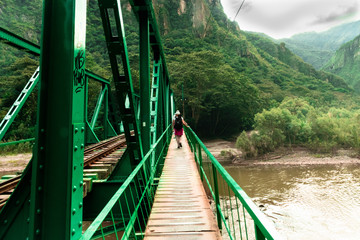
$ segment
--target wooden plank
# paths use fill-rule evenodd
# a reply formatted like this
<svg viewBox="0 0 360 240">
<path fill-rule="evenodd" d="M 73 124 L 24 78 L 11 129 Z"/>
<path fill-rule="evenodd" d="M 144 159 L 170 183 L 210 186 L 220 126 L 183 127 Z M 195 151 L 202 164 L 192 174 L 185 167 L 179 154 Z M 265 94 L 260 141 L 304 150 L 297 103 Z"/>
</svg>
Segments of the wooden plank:
<svg viewBox="0 0 360 240">
<path fill-rule="evenodd" d="M 112 171 L 114 167 L 113 165 L 109 164 L 103 164 L 99 163 L 95 162 L 97 163 L 93 163 L 88 167 L 91 169 L 108 169 L 109 172 L 113 172 Z"/>
<path fill-rule="evenodd" d="M 214 216 L 210 207 L 209 201 L 206 195 L 198 173 L 196 165 L 193 156 L 187 143 L 185 137 L 182 138 L 183 148 L 178 149 L 175 139 L 171 141 L 163 170 L 156 193 L 154 203 L 145 233 L 145 239 L 150 240 L 157 239 L 161 240 L 172 239 L 204 239 L 208 240 L 217 239 L 222 239 Z"/>
<path fill-rule="evenodd" d="M 96 173 L 84 173 L 83 176 L 85 178 L 91 178 L 93 180 L 98 180 L 99 178 L 98 179 L 98 174 Z"/>
<path fill-rule="evenodd" d="M 100 180 L 101 179 L 106 179 L 109 174 L 110 173 L 108 169 L 85 169 L 83 170 L 85 174 L 90 173 L 97 173 Z"/>
</svg>

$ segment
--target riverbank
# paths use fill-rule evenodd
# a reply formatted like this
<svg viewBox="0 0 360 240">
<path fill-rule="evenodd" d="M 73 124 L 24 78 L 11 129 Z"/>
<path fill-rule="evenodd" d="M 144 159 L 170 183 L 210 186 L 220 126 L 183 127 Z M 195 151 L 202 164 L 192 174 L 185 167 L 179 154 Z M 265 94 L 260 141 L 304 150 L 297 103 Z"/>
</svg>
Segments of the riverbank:
<svg viewBox="0 0 360 240">
<path fill-rule="evenodd" d="M 32 156 L 32 153 L 22 153 L 24 154 L 4 155 L 0 155 L 0 172 L 22 172 L 30 160 Z"/>
<path fill-rule="evenodd" d="M 340 149 L 333 154 L 315 154 L 305 148 L 300 147 L 290 148 L 285 148 L 285 147 L 277 149 L 276 151 L 254 159 L 246 159 L 242 158 L 241 151 L 235 147 L 235 142 L 228 141 L 220 139 L 216 139 L 208 141 L 204 141 L 204 143 L 210 151 L 219 162 L 231 162 L 235 165 L 311 165 L 334 164 L 360 164 L 360 160 L 356 151 Z"/>
<path fill-rule="evenodd" d="M 339 150 L 334 154 L 315 154 L 304 148 L 297 147 L 295 148 L 281 148 L 273 152 L 255 159 L 243 159 L 241 155 L 241 151 L 235 147 L 235 142 L 218 139 L 208 140 L 203 142 L 209 150 L 219 162 L 224 162 L 236 165 L 250 166 L 254 165 L 311 165 L 334 164 L 360 164 L 360 160 L 357 153 L 351 150 Z M 21 172 L 26 166 L 31 158 L 32 153 L 22 153 L 24 154 L 4 155 L 0 155 L 0 172 Z"/>
</svg>

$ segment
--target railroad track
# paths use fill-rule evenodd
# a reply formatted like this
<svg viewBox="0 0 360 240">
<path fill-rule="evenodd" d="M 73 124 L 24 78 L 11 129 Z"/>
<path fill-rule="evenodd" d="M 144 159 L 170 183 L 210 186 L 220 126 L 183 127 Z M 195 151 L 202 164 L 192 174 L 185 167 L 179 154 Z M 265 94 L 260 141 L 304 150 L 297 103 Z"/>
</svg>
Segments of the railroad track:
<svg viewBox="0 0 360 240">
<path fill-rule="evenodd" d="M 91 189 L 91 181 L 96 180 L 105 179 L 111 172 L 118 159 L 122 156 L 123 151 L 120 149 L 124 149 L 126 145 L 126 140 L 124 135 L 119 135 L 109 139 L 89 146 L 85 148 L 84 153 L 84 181 L 84 198 Z M 3 207 L 20 180 L 21 179 L 21 175 L 11 178 L 0 183 L 0 211 L 2 207 Z"/>
</svg>

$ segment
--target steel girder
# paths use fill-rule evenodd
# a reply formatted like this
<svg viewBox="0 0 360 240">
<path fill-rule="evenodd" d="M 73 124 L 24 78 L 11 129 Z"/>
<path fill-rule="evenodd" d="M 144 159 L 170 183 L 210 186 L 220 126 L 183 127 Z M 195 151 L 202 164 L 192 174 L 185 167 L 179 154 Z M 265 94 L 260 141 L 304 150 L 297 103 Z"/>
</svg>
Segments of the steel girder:
<svg viewBox="0 0 360 240">
<path fill-rule="evenodd" d="M 134 168 L 143 156 L 142 144 L 138 129 L 139 129 L 138 123 L 136 119 L 135 101 L 127 50 L 124 27 L 122 20 L 122 15 L 120 2 L 115 0 L 98 0 L 101 15 L 108 52 L 115 85 L 117 98 L 120 103 L 119 105 L 120 115 L 122 122 L 129 152 L 131 164 Z M 127 97 L 129 100 L 129 108 L 124 104 Z M 121 65 L 123 69 L 123 73 L 120 72 L 119 68 Z"/>
<path fill-rule="evenodd" d="M 9 239 L 22 239 L 28 236 L 32 239 L 77 239 L 81 236 L 82 208 L 82 165 L 86 126 L 85 116 L 86 108 L 86 76 L 90 77 L 105 84 L 109 82 L 94 74 L 90 74 L 85 69 L 85 34 L 84 26 L 86 0 L 46 0 L 44 8 L 44 22 L 42 34 L 41 75 L 40 109 L 38 115 L 37 142 L 34 157 L 24 174 L 20 183 L 0 215 L 0 220 L 6 227 L 0 226 L 0 238 Z M 99 5 L 102 16 L 105 33 L 119 105 L 119 110 L 123 124 L 128 144 L 127 152 L 133 168 L 143 155 L 142 146 L 137 119 L 141 117 L 137 106 L 141 100 L 136 102 L 136 97 L 133 91 L 126 46 L 125 36 L 119 1 L 113 0 L 100 0 Z M 138 18 L 140 8 L 147 13 L 145 24 L 148 28 L 146 33 L 155 60 L 160 61 L 162 66 L 160 74 L 164 83 L 158 91 L 158 100 L 157 127 L 159 132 L 165 122 L 169 123 L 173 110 L 166 101 L 170 98 L 170 89 L 168 73 L 151 1 L 145 1 L 146 8 L 142 8 L 140 2 L 131 2 L 134 11 Z M 29 45 L 16 43 L 11 45 L 38 55 L 36 44 L 32 50 Z M 145 71 L 149 71 L 150 63 L 143 61 Z M 108 102 L 109 88 L 102 97 Z M 119 62 L 125 72 L 120 74 L 119 69 Z M 150 100 L 144 100 L 150 108 Z M 112 11 L 113 20 L 108 18 Z M 19 228 L 29 230 L 20 232 Z M 134 130 L 134 134 L 130 134 L 130 130 Z M 57 186 L 54 190 L 49 186 Z M 13 43 L 11 37 L 7 40 Z M 80 40 L 76 38 L 81 35 Z"/>
<path fill-rule="evenodd" d="M 8 112 L 0 123 L 0 141 L 4 136 L 6 132 L 9 128 L 12 123 L 24 104 L 27 99 L 30 95 L 35 87 L 39 79 L 39 67 L 38 67 L 23 89 L 20 94 L 17 98 L 14 103 L 10 108 Z"/>
</svg>

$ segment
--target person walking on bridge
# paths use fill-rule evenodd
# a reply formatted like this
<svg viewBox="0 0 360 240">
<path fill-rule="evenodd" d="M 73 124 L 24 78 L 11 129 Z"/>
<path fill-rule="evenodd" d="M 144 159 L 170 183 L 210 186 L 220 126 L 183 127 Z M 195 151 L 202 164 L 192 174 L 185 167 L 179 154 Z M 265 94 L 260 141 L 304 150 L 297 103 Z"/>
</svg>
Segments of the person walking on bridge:
<svg viewBox="0 0 360 240">
<path fill-rule="evenodd" d="M 181 141 L 181 137 L 183 134 L 183 125 L 189 127 L 187 123 L 184 120 L 181 115 L 179 110 L 177 110 L 174 116 L 172 126 L 174 130 L 175 135 L 178 146 L 178 148 L 181 148 L 182 146 Z"/>
</svg>

